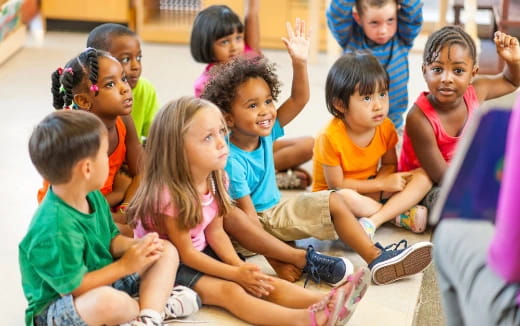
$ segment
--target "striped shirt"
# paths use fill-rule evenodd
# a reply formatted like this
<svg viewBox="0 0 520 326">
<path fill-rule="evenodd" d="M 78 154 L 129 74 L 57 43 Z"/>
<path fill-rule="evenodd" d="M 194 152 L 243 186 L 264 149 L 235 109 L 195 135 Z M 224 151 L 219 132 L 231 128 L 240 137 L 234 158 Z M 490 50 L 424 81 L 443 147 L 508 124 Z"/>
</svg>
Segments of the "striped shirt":
<svg viewBox="0 0 520 326">
<path fill-rule="evenodd" d="M 378 59 L 388 72 L 390 79 L 389 97 L 390 101 L 389 117 L 397 128 L 402 128 L 404 120 L 403 116 L 408 108 L 408 93 L 407 86 L 409 78 L 408 54 L 413 45 L 414 40 L 420 32 L 423 20 L 422 13 L 422 2 L 418 0 L 399 0 L 400 7 L 397 18 L 398 22 L 397 32 L 386 44 L 380 45 L 372 41 L 365 36 L 362 27 L 355 22 L 352 13 L 355 4 L 355 0 L 332 0 L 327 12 L 327 23 L 333 35 L 345 52 L 360 50 L 370 50 Z"/>
</svg>

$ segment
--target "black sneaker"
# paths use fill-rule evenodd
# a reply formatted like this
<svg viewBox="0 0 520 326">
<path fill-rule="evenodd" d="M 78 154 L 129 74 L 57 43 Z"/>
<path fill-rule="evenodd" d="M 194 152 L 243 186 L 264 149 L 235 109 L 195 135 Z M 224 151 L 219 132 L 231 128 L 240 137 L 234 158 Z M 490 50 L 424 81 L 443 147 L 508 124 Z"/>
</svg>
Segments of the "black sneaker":
<svg viewBox="0 0 520 326">
<path fill-rule="evenodd" d="M 419 242 L 409 247 L 406 240 L 401 240 L 400 242 L 384 247 L 379 242 L 374 245 L 381 250 L 381 254 L 368 265 L 372 275 L 372 279 L 375 284 L 387 284 L 402 278 L 410 276 L 421 272 L 429 266 L 432 260 L 432 252 L 433 244 L 429 242 Z M 400 245 L 404 243 L 404 249 L 399 249 Z"/>
<path fill-rule="evenodd" d="M 323 281 L 335 287 L 336 286 L 341 284 L 346 281 L 347 277 L 351 275 L 354 271 L 354 268 L 352 264 L 348 259 L 341 257 L 335 257 L 324 255 L 315 251 L 312 245 L 309 245 L 306 252 L 306 264 L 303 270 L 307 275 L 307 277 L 303 287 L 305 287 L 309 279 L 312 279 L 314 282 L 319 283 Z"/>
</svg>

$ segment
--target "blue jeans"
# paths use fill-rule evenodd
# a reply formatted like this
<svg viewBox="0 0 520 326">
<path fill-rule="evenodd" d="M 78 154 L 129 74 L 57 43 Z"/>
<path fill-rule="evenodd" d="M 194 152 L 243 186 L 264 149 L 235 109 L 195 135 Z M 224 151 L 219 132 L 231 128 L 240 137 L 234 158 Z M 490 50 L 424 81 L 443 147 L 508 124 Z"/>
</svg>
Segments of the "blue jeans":
<svg viewBox="0 0 520 326">
<path fill-rule="evenodd" d="M 74 300 L 71 294 L 69 294 L 58 299 L 53 302 L 39 314 L 34 319 L 34 324 L 37 326 L 65 326 L 69 325 L 78 326 L 89 326 L 81 318 L 75 309 Z M 138 274 L 132 274 L 121 279 L 113 283 L 112 287 L 118 290 L 126 292 L 131 296 L 137 296 L 139 289 L 140 279 Z"/>
</svg>

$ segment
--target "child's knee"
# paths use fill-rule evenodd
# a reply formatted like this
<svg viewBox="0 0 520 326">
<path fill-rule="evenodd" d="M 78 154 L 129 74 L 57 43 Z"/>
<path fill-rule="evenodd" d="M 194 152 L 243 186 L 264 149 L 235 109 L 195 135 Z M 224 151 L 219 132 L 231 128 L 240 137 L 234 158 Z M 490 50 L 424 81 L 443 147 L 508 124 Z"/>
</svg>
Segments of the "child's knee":
<svg viewBox="0 0 520 326">
<path fill-rule="evenodd" d="M 102 286 L 91 291 L 88 295 L 90 299 L 88 301 L 95 307 L 91 307 L 100 316 L 118 315 L 117 311 L 125 314 L 138 316 L 139 310 L 139 304 L 124 291 L 117 290 L 109 286 Z"/>
<path fill-rule="evenodd" d="M 177 266 L 179 263 L 179 256 L 177 248 L 169 241 L 167 240 L 163 240 L 163 250 L 161 258 L 166 259 L 170 261 L 175 261 Z"/>
</svg>

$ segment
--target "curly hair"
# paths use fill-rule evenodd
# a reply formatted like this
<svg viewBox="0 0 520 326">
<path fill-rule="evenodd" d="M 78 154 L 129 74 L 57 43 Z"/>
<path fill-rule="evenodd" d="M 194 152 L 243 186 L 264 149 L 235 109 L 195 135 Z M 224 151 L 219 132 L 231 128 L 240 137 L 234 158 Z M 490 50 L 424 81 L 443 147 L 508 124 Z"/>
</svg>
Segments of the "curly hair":
<svg viewBox="0 0 520 326">
<path fill-rule="evenodd" d="M 122 36 L 137 36 L 137 34 L 124 25 L 112 23 L 107 23 L 98 26 L 91 30 L 88 36 L 87 42 L 86 46 L 110 52 L 111 47 L 113 39 Z"/>
<path fill-rule="evenodd" d="M 228 113 L 231 111 L 231 107 L 237 91 L 238 87 L 251 78 L 262 78 L 267 83 L 274 101 L 277 101 L 281 85 L 275 72 L 275 64 L 267 62 L 267 59 L 261 56 L 251 58 L 239 57 L 227 63 L 216 66 L 210 70 L 210 79 L 202 93 L 201 98 L 211 101 L 219 107 L 221 111 Z"/>
<path fill-rule="evenodd" d="M 423 55 L 423 63 L 427 65 L 431 64 L 436 60 L 443 48 L 448 47 L 448 48 L 456 44 L 468 49 L 474 64 L 476 64 L 477 57 L 475 44 L 472 38 L 459 26 L 445 26 L 431 34 L 426 43 Z"/>
</svg>

